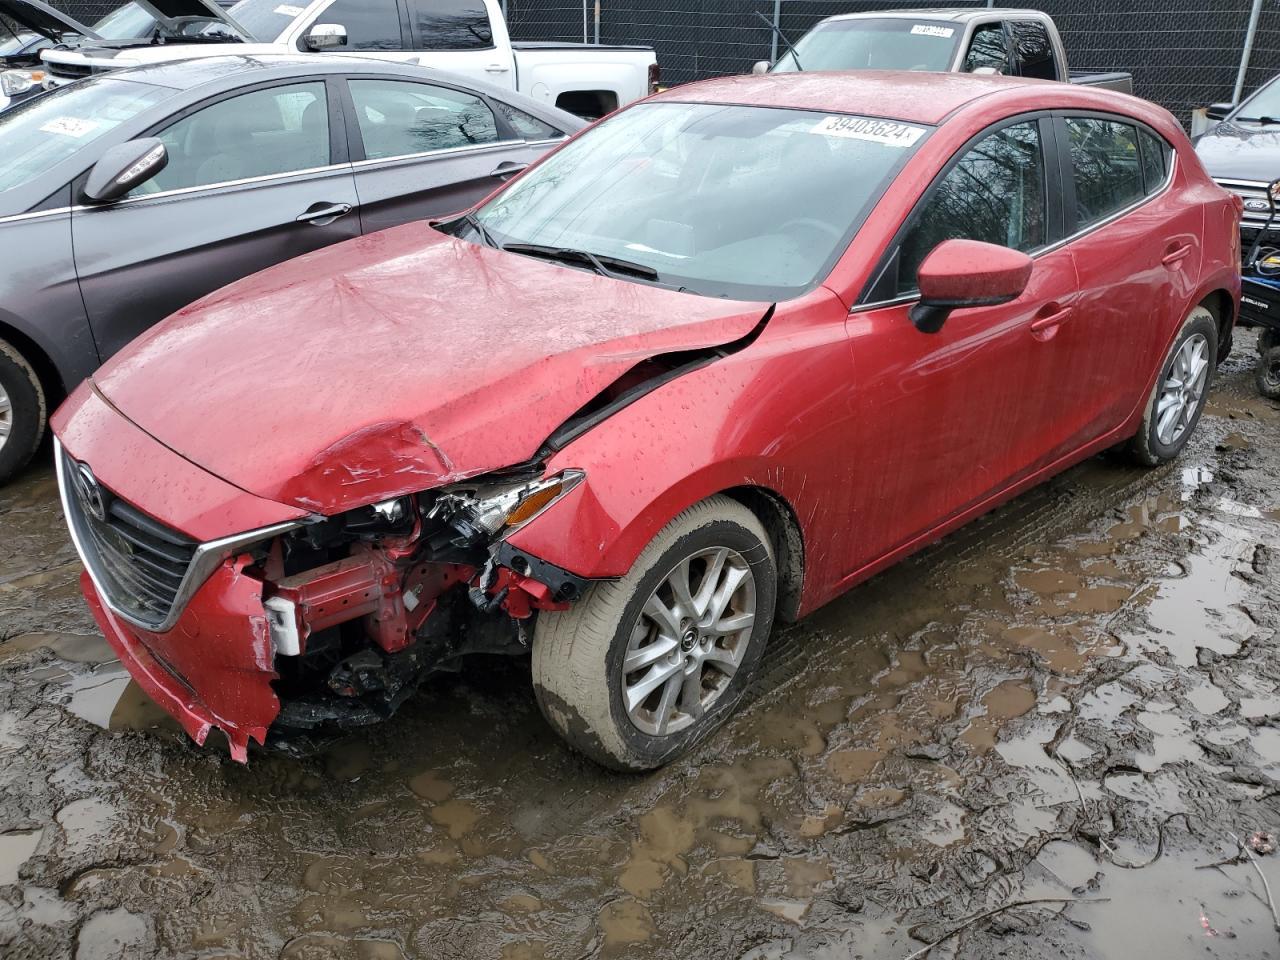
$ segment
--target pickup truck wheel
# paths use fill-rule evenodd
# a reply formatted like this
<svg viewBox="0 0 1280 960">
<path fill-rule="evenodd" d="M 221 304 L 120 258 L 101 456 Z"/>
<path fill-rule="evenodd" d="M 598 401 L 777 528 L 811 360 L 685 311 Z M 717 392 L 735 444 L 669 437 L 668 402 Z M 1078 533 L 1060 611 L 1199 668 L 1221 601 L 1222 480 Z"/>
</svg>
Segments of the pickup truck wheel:
<svg viewBox="0 0 1280 960">
<path fill-rule="evenodd" d="M 1260 355 L 1264 355 L 1273 348 L 1280 345 L 1280 328 L 1266 327 L 1259 330 L 1257 342 L 1257 350 Z"/>
<path fill-rule="evenodd" d="M 533 684 L 540 708 L 551 725 L 569 744 L 600 764 L 617 770 L 642 771 L 662 765 L 689 749 L 720 726 L 734 710 L 762 654 L 773 622 L 777 591 L 777 572 L 770 538 L 754 514 L 729 497 L 716 496 L 691 507 L 661 529 L 621 580 L 596 582 L 569 611 L 539 614 L 532 647 Z"/>
<path fill-rule="evenodd" d="M 1201 416 L 1217 362 L 1217 325 L 1212 313 L 1204 306 L 1196 306 L 1186 319 L 1165 360 L 1148 400 L 1141 426 L 1129 445 L 1131 457 L 1142 466 L 1154 466 L 1175 458 L 1187 443 Z"/>
<path fill-rule="evenodd" d="M 1256 372 L 1256 381 L 1259 392 L 1265 397 L 1272 400 L 1280 400 L 1280 343 L 1270 347 L 1259 359 Z"/>
<path fill-rule="evenodd" d="M 31 460 L 43 436 L 47 420 L 46 399 L 39 380 L 33 369 L 17 350 L 5 341 L 0 340 L 0 484 L 8 481 Z"/>
</svg>

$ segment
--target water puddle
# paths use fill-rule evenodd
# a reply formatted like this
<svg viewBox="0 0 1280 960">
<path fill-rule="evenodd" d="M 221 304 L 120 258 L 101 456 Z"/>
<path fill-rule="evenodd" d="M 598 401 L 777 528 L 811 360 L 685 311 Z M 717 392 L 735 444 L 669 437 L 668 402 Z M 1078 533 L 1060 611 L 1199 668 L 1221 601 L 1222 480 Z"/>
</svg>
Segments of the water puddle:
<svg viewBox="0 0 1280 960">
<path fill-rule="evenodd" d="M 18 831 L 0 834 L 0 886 L 17 883 L 20 868 L 35 851 L 43 835 L 43 830 L 25 831 Z"/>
</svg>

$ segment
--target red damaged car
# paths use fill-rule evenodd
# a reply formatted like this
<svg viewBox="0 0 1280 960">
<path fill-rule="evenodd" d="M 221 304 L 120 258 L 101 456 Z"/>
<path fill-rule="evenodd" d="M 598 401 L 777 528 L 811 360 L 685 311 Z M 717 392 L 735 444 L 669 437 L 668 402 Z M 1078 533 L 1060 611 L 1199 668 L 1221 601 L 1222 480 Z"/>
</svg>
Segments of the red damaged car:
<svg viewBox="0 0 1280 960">
<path fill-rule="evenodd" d="M 1098 451 L 1122 444 L 1149 466 L 1176 456 L 1197 424 L 1215 366 L 1228 349 L 1238 298 L 1238 204 L 1207 177 L 1175 119 L 1151 103 L 1073 85 L 954 75 L 793 73 L 686 85 L 623 110 L 583 132 L 463 216 L 371 234 L 266 270 L 195 303 L 143 336 L 77 389 L 53 419 L 64 508 L 87 571 L 81 583 L 99 624 L 137 681 L 199 741 L 221 727 L 237 760 L 270 735 L 349 728 L 387 718 L 424 678 L 470 652 L 530 652 L 536 696 L 549 723 L 580 751 L 613 768 L 648 769 L 673 758 L 722 723 L 738 701 L 776 620 L 793 620 L 1003 500 Z"/>
</svg>

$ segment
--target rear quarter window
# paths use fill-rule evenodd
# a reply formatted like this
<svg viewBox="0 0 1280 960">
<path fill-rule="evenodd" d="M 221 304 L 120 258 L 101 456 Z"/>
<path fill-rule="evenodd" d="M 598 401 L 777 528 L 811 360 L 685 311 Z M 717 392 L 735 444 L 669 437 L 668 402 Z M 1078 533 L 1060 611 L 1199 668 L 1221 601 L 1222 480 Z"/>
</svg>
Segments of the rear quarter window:
<svg viewBox="0 0 1280 960">
<path fill-rule="evenodd" d="M 1139 135 L 1145 190 L 1147 194 L 1152 194 L 1163 186 L 1167 178 L 1172 158 L 1172 147 L 1163 138 L 1140 128 Z"/>
</svg>

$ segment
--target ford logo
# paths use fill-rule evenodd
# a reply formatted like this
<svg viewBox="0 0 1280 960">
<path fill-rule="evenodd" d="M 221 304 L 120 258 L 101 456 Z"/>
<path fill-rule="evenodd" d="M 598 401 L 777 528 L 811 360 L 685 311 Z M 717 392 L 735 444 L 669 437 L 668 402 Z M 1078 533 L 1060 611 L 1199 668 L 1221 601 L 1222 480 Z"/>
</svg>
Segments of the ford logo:
<svg viewBox="0 0 1280 960">
<path fill-rule="evenodd" d="M 76 470 L 75 481 L 80 501 L 89 512 L 100 522 L 105 522 L 106 516 L 106 507 L 102 490 L 92 471 L 87 464 L 78 464 Z"/>
<path fill-rule="evenodd" d="M 1245 209 L 1251 212 L 1269 212 L 1271 208 L 1270 204 L 1267 200 L 1261 199 L 1249 199 L 1244 202 Z"/>
</svg>

